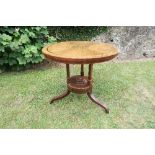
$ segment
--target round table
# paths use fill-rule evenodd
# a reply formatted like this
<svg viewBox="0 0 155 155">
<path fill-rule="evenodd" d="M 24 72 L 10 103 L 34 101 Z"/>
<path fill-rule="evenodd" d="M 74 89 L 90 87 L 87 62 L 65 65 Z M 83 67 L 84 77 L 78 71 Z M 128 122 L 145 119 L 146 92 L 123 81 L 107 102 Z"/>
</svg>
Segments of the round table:
<svg viewBox="0 0 155 155">
<path fill-rule="evenodd" d="M 51 60 L 66 64 L 67 80 L 67 91 L 62 94 L 62 95 L 54 97 L 51 101 L 50 103 L 52 103 L 57 100 L 61 99 L 67 96 L 72 92 L 80 94 L 87 93 L 88 97 L 95 103 L 100 106 L 104 109 L 106 113 L 109 113 L 109 110 L 107 106 L 99 101 L 100 100 L 96 99 L 92 93 L 92 81 L 93 65 L 94 63 L 98 63 L 110 60 L 117 56 L 118 54 L 117 50 L 113 45 L 105 43 L 99 43 L 88 41 L 65 41 L 67 42 L 62 42 L 45 46 L 42 50 L 43 53 L 47 59 L 51 59 Z M 70 68 L 69 64 L 80 64 L 81 66 L 81 71 L 80 75 L 78 75 L 70 76 Z M 88 75 L 84 75 L 84 64 L 89 64 L 89 68 Z"/>
</svg>

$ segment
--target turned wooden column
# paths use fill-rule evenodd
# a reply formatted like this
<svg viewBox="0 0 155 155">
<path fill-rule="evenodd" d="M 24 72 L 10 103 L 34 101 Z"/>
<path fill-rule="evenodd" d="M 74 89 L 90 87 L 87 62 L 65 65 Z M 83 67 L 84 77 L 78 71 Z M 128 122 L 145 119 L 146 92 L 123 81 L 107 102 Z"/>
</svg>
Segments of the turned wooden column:
<svg viewBox="0 0 155 155">
<path fill-rule="evenodd" d="M 81 64 L 81 76 L 84 76 L 84 66 L 85 65 Z"/>
<path fill-rule="evenodd" d="M 67 76 L 67 83 L 69 81 L 70 77 L 70 68 L 69 64 L 66 64 L 66 68 Z"/>
<path fill-rule="evenodd" d="M 92 79 L 93 69 L 93 64 L 89 64 L 88 78 L 88 81 L 91 87 L 90 92 L 92 92 L 92 81 L 93 77 Z"/>
</svg>

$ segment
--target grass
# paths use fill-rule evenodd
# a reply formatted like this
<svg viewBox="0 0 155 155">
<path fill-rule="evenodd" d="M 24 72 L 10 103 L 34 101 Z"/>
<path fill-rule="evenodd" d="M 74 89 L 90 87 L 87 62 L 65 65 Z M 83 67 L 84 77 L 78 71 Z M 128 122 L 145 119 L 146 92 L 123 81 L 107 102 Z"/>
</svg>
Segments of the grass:
<svg viewBox="0 0 155 155">
<path fill-rule="evenodd" d="M 52 105 L 48 104 L 51 97 L 57 95 L 66 90 L 66 84 L 65 77 L 66 75 L 64 67 L 55 67 L 32 70 L 28 70 L 23 72 L 18 72 L 4 73 L 0 74 L 0 128 L 155 128 L 155 61 L 147 61 L 143 62 L 132 62 L 114 63 L 94 64 L 94 85 L 93 92 L 97 98 L 106 102 L 110 109 L 110 114 L 106 114 L 102 109 L 91 102 L 86 95 L 78 95 L 73 93 L 64 99 L 56 102 Z M 72 73 L 76 74 L 79 70 L 80 66 L 72 66 Z M 84 69 L 88 69 L 86 65 Z"/>
</svg>

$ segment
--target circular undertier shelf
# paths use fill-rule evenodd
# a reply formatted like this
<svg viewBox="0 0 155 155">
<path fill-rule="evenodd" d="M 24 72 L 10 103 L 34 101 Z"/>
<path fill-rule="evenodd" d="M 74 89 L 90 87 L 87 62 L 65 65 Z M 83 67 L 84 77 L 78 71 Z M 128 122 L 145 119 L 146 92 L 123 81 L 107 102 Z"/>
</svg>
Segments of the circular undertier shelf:
<svg viewBox="0 0 155 155">
<path fill-rule="evenodd" d="M 89 81 L 87 76 L 83 76 L 77 75 L 75 76 L 73 76 L 68 79 L 68 84 L 67 82 L 68 88 L 69 90 L 73 92 L 78 93 L 80 94 L 85 93 L 91 90 L 91 86 L 92 87 Z"/>
</svg>

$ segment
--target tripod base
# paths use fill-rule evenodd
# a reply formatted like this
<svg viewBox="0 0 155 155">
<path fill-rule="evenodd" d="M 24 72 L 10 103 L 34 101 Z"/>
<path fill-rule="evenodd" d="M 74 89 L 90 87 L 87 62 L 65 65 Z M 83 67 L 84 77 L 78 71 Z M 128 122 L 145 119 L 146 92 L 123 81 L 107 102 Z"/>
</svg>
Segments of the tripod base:
<svg viewBox="0 0 155 155">
<path fill-rule="evenodd" d="M 70 77 L 69 66 L 69 64 L 66 65 L 67 71 L 67 84 L 68 90 L 62 94 L 53 98 L 52 99 L 50 103 L 50 104 L 57 100 L 58 100 L 62 99 L 70 94 L 70 92 L 79 93 L 77 94 L 82 94 L 87 93 L 87 94 L 91 101 L 92 101 L 98 105 L 105 110 L 106 113 L 109 113 L 109 110 L 107 106 L 99 101 L 99 100 L 95 98 L 95 96 L 91 93 L 92 91 L 92 64 L 89 65 L 89 74 L 88 76 L 84 76 L 83 67 L 82 65 L 81 68 L 81 75 L 77 75 L 73 76 Z"/>
</svg>

